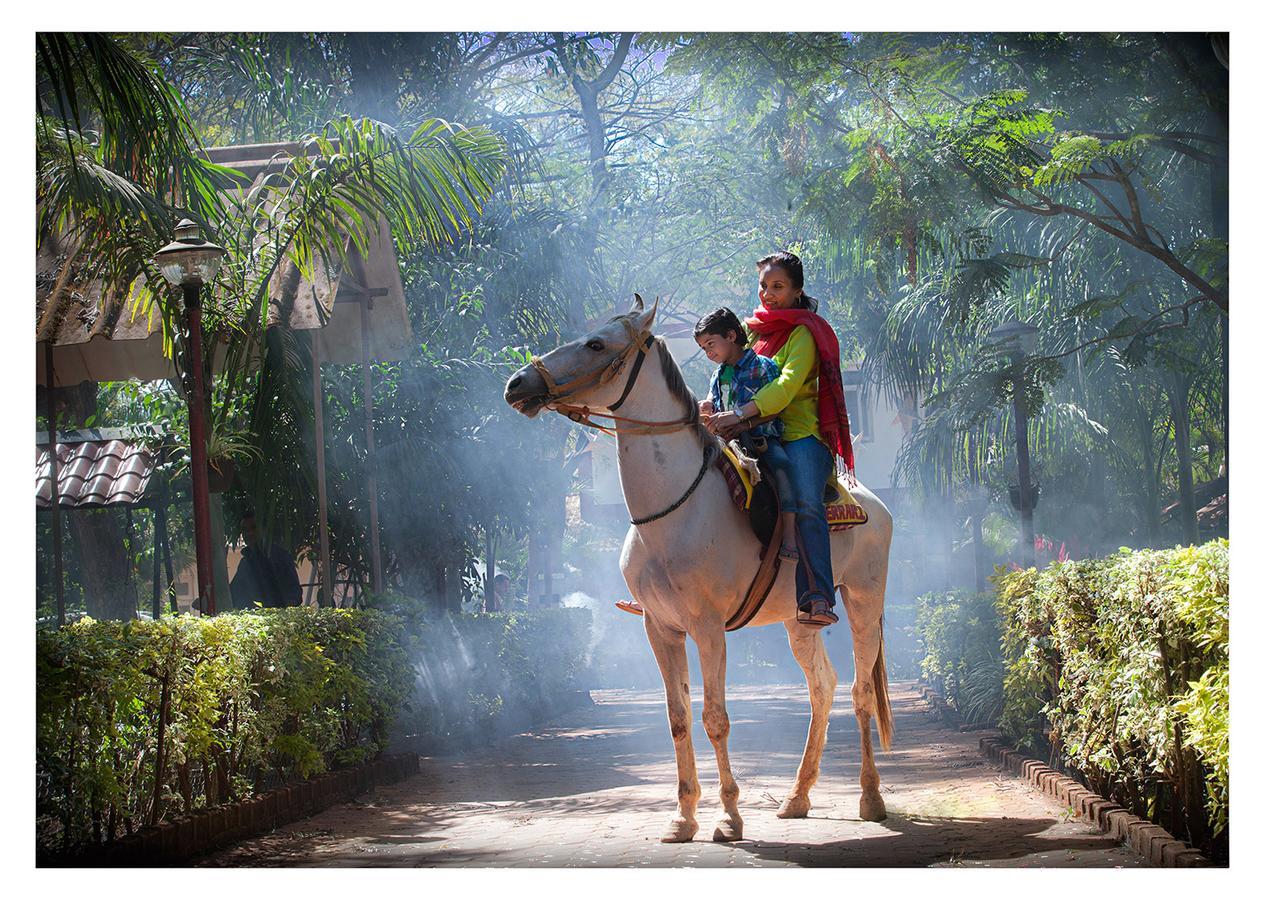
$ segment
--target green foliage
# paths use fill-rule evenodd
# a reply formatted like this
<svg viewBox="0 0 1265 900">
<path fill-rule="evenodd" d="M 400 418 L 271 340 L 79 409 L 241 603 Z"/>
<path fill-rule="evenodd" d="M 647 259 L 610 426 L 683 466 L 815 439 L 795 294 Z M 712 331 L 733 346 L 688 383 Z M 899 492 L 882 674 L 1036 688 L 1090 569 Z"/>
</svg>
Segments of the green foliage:
<svg viewBox="0 0 1265 900">
<path fill-rule="evenodd" d="M 1174 709 L 1182 718 L 1186 725 L 1186 739 L 1209 771 L 1207 809 L 1216 834 L 1228 827 L 1229 808 L 1229 666 L 1223 662 L 1207 670 L 1197 682 L 1192 682 L 1190 692 L 1174 703 Z"/>
<path fill-rule="evenodd" d="M 405 644 L 416 675 L 413 697 L 399 724 L 402 735 L 424 749 L 486 741 L 506 727 L 530 727 L 573 696 L 583 685 L 591 639 L 592 614 L 584 608 L 557 609 L 439 617 L 419 610 L 406 626 Z M 390 605 L 402 603 L 397 597 L 378 601 Z"/>
<path fill-rule="evenodd" d="M 1225 830 L 1228 820 L 1228 540 L 1218 540 L 1199 546 L 1160 551 L 1122 551 L 1106 559 L 1051 564 L 1047 569 L 1002 573 L 996 576 L 1007 670 L 1001 728 L 1026 749 L 1055 756 L 1085 775 L 1094 789 L 1159 821 L 1175 833 L 1207 842 Z"/>
<path fill-rule="evenodd" d="M 969 723 L 996 723 L 1001 712 L 1002 690 L 999 626 L 993 595 L 961 591 L 924 594 L 918 598 L 916 628 L 924 649 L 921 663 L 922 677 L 937 687 L 949 703 Z"/>
<path fill-rule="evenodd" d="M 63 849 L 110 840 L 143 824 L 246 795 L 284 781 L 367 760 L 386 748 L 393 720 L 410 687 L 410 674 L 399 639 L 400 621 L 380 612 L 299 608 L 224 615 L 212 618 L 177 616 L 154 621 L 98 622 L 86 618 L 62 629 L 36 631 L 37 685 L 36 829 L 40 850 Z"/>
</svg>

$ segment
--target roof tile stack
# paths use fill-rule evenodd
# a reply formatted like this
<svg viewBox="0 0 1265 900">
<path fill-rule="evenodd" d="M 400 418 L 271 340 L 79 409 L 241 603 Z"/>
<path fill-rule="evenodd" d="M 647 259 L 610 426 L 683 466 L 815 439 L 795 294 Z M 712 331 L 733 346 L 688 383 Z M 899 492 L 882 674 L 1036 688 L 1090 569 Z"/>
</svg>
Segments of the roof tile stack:
<svg viewBox="0 0 1265 900">
<path fill-rule="evenodd" d="M 151 451 L 138 442 L 114 439 L 57 444 L 58 458 L 59 503 L 62 508 L 90 508 L 120 505 L 136 505 L 142 503 L 154 469 L 154 457 Z M 51 464 L 47 445 L 36 445 L 36 507 L 46 509 L 51 508 Z"/>
</svg>

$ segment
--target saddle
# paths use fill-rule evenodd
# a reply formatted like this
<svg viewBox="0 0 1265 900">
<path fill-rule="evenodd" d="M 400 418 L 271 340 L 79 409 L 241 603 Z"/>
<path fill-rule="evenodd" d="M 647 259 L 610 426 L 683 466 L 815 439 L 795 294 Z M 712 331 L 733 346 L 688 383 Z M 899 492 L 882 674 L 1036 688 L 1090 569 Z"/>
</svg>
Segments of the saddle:
<svg viewBox="0 0 1265 900">
<path fill-rule="evenodd" d="M 761 545 L 759 568 L 739 608 L 726 623 L 726 631 L 734 631 L 746 625 L 761 608 L 779 573 L 781 560 L 778 553 L 781 543 L 782 524 L 781 509 L 773 479 L 767 475 L 758 459 L 754 457 L 736 440 L 723 445 L 716 462 L 724 477 L 735 505 L 748 512 L 748 520 Z M 842 531 L 868 522 L 868 514 L 832 472 L 825 490 L 827 520 L 830 531 Z"/>
<path fill-rule="evenodd" d="M 773 479 L 764 471 L 763 465 L 735 440 L 723 445 L 723 453 L 717 457 L 716 465 L 720 468 L 729 488 L 731 499 L 738 508 L 748 512 L 750 524 L 758 538 L 767 546 L 774 522 L 780 510 Z M 831 532 L 842 531 L 867 523 L 869 515 L 832 471 L 825 488 L 824 498 L 828 525 Z"/>
</svg>

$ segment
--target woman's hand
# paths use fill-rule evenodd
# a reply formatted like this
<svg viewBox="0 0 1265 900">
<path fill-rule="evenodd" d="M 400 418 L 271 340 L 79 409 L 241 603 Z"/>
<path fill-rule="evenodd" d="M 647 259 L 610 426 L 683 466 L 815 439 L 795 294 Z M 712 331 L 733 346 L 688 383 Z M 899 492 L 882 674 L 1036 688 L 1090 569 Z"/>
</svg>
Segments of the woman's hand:
<svg viewBox="0 0 1265 900">
<path fill-rule="evenodd" d="M 712 402 L 709 400 L 704 400 L 699 402 L 699 409 L 700 415 L 709 416 L 715 411 Z"/>
<path fill-rule="evenodd" d="M 713 434 L 717 434 L 727 440 L 734 438 L 748 427 L 745 419 L 740 419 L 737 413 L 733 411 L 725 411 L 710 417 L 708 428 Z"/>
</svg>

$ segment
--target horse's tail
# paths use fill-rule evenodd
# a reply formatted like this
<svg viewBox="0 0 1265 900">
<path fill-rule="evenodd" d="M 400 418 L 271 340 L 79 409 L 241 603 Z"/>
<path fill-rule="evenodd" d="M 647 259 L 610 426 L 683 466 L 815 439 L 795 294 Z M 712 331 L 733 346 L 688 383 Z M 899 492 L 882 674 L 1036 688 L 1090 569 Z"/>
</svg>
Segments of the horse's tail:
<svg viewBox="0 0 1265 900">
<path fill-rule="evenodd" d="M 871 672 L 876 706 L 876 721 L 882 750 L 890 750 L 893 731 L 893 719 L 888 693 L 888 684 L 886 671 L 883 630 L 883 621 L 881 617 L 880 628 L 879 649 Z"/>
</svg>

